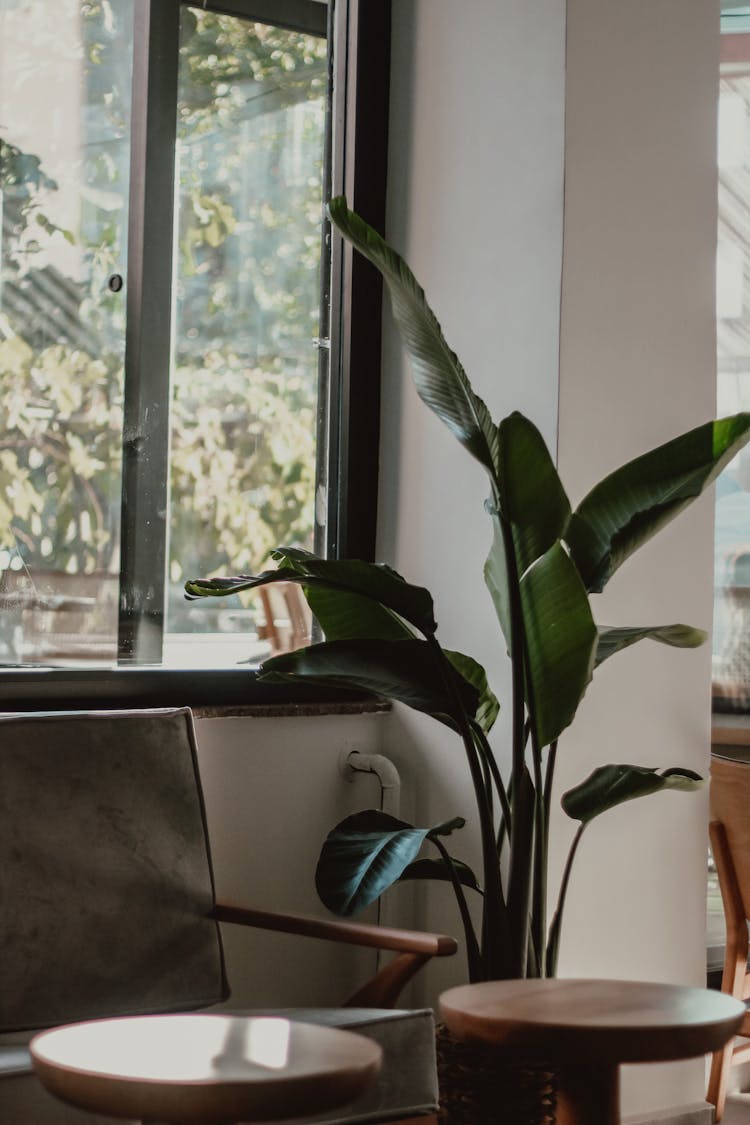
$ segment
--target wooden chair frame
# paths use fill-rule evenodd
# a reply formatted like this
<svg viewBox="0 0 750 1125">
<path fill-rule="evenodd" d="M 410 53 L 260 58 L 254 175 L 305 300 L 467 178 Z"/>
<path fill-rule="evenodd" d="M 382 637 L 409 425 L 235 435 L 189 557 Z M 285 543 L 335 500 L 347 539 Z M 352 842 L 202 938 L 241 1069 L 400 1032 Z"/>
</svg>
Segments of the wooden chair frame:
<svg viewBox="0 0 750 1125">
<path fill-rule="evenodd" d="M 722 984 L 722 991 L 742 1001 L 750 999 L 750 974 L 748 970 L 749 937 L 747 919 L 724 824 L 713 820 L 708 828 L 723 902 L 727 933 Z M 707 1095 L 707 1100 L 715 1106 L 715 1121 L 719 1122 L 723 1115 L 731 1066 L 750 1060 L 750 1043 L 730 1041 L 725 1048 L 713 1055 Z M 750 1036 L 750 1012 L 739 1029 L 739 1036 Z"/>
</svg>

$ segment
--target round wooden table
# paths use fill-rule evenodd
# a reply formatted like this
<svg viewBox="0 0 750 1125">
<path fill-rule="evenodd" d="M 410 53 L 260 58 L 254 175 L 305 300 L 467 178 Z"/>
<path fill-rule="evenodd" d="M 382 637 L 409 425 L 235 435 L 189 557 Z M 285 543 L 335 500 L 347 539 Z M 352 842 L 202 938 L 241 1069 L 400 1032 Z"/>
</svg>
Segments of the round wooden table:
<svg viewBox="0 0 750 1125">
<path fill-rule="evenodd" d="M 442 1017 L 450 1031 L 459 1039 L 492 1045 L 509 1058 L 548 1063 L 559 1071 L 557 1125 L 619 1125 L 619 1064 L 670 1061 L 704 1055 L 723 1046 L 735 1033 L 746 1011 L 743 1004 L 721 993 L 696 988 L 639 982 L 587 980 L 537 980 L 533 979 L 478 983 L 450 989 L 439 998 Z"/>
<path fill-rule="evenodd" d="M 79 1107 L 112 1116 L 154 1122 L 218 1125 L 306 1116 L 342 1105 L 356 1098 L 375 1078 L 381 1066 L 382 1049 L 371 1040 L 351 1032 L 276 1018 L 252 1018 L 202 1014 L 118 1018 L 79 1023 L 38 1034 L 29 1045 L 36 1071 L 43 1085 L 56 1096 Z"/>
</svg>

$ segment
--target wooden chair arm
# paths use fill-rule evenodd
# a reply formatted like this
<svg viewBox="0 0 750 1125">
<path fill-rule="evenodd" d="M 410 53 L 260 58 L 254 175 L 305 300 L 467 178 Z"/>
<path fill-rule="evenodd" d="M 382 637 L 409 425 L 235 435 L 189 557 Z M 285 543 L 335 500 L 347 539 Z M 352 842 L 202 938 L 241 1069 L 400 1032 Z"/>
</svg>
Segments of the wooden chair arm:
<svg viewBox="0 0 750 1125">
<path fill-rule="evenodd" d="M 450 936 L 382 927 L 369 924 L 323 919 L 307 916 L 290 915 L 247 908 L 230 903 L 217 902 L 213 911 L 213 917 L 220 922 L 227 922 L 374 948 L 399 952 L 419 954 L 424 957 L 453 955 L 457 950 L 457 941 Z"/>
</svg>

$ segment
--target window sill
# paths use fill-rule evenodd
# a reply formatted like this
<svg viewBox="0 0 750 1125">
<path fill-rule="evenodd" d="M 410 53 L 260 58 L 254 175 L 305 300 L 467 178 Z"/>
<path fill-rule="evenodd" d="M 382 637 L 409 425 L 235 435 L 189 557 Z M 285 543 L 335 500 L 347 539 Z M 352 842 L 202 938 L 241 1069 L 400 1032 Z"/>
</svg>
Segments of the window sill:
<svg viewBox="0 0 750 1125">
<path fill-rule="evenodd" d="M 252 716 L 256 717 L 349 714 L 386 710 L 388 705 L 373 696 L 320 686 L 261 683 L 254 670 L 204 670 L 149 668 L 85 669 L 40 669 L 3 669 L 0 673 L 0 711 L 107 709 L 145 707 L 190 706 L 198 717 Z"/>
<path fill-rule="evenodd" d="M 248 718 L 305 717 L 317 717 L 355 715 L 374 713 L 387 713 L 392 709 L 388 701 L 363 698 L 352 701 L 294 703 L 233 705 L 197 706 L 191 708 L 196 719 L 231 718 L 237 717 Z"/>
</svg>

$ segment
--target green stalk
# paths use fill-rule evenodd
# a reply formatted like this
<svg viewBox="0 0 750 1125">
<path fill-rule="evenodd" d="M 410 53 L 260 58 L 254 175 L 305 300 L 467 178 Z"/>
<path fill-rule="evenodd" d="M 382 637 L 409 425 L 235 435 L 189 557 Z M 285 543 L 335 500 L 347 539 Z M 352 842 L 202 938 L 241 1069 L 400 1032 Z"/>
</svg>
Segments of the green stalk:
<svg viewBox="0 0 750 1125">
<path fill-rule="evenodd" d="M 470 983 L 475 983 L 482 979 L 481 969 L 482 963 L 481 953 L 463 888 L 448 850 L 439 838 L 434 837 L 430 840 L 437 848 L 448 870 L 459 910 L 465 937 Z"/>
<path fill-rule="evenodd" d="M 484 785 L 484 777 L 469 721 L 452 677 L 452 667 L 435 636 L 430 634 L 425 638 L 434 651 L 446 690 L 452 705 L 452 714 L 457 719 L 469 766 L 476 799 L 481 837 L 485 896 L 483 914 L 482 941 L 483 971 L 487 980 L 508 975 L 507 969 L 510 934 L 499 863 L 495 847 L 495 835 L 490 803 Z"/>
<path fill-rule="evenodd" d="M 550 927 L 548 939 L 545 965 L 547 976 L 552 977 L 556 975 L 559 952 L 560 930 L 570 876 L 575 856 L 585 827 L 587 823 L 583 820 L 580 824 L 570 847 L 562 878 L 555 912 Z"/>
<path fill-rule="evenodd" d="M 510 861 L 508 891 L 508 906 L 512 945 L 511 977 L 523 978 L 526 972 L 529 925 L 528 909 L 531 879 L 531 835 L 527 815 L 519 815 L 528 795 L 525 786 L 525 741 L 524 734 L 526 661 L 519 579 L 512 528 L 505 516 L 499 513 L 506 559 L 510 616 L 512 676 L 512 778 L 514 805 L 510 837 Z"/>
<path fill-rule="evenodd" d="M 531 919 L 531 934 L 532 942 L 537 953 L 538 975 L 545 976 L 545 966 L 543 953 L 546 925 L 547 870 L 548 860 L 548 830 L 544 788 L 541 763 L 541 751 L 537 744 L 535 736 L 532 732 L 532 758 L 534 773 L 535 800 L 534 805 L 534 865 Z"/>
<path fill-rule="evenodd" d="M 501 809 L 503 823 L 507 826 L 508 832 L 512 818 L 509 798 L 495 758 L 484 731 L 476 720 L 471 720 L 471 728 L 473 733 L 475 744 L 479 750 L 483 760 L 489 769 L 498 797 Z"/>
<path fill-rule="evenodd" d="M 545 819 L 546 826 L 548 831 L 551 806 L 552 787 L 553 783 L 558 743 L 556 739 L 548 748 L 548 756 L 545 770 L 544 793 Z"/>
</svg>

